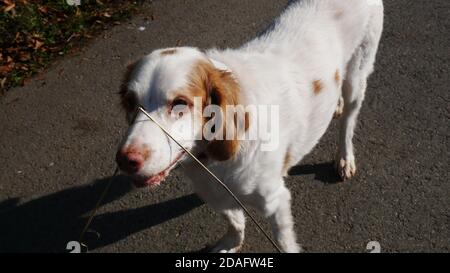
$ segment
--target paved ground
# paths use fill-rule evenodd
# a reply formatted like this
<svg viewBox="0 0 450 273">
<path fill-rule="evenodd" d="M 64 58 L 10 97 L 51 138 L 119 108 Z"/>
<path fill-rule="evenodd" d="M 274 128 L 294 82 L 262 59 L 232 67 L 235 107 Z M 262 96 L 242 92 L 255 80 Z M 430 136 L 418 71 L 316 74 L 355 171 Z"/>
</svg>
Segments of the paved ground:
<svg viewBox="0 0 450 273">
<path fill-rule="evenodd" d="M 144 15 L 108 31 L 82 52 L 59 62 L 44 76 L 31 81 L 27 86 L 11 90 L 0 102 L 0 251 L 64 251 L 67 240 L 76 240 L 84 222 L 114 168 L 114 156 L 116 144 L 125 128 L 125 121 L 118 107 L 117 91 L 125 64 L 154 49 L 177 44 L 205 47 L 237 46 L 259 32 L 280 12 L 287 1 L 254 0 L 167 0 L 150 3 Z M 449 53 L 450 5 L 447 0 L 386 0 L 386 23 L 375 73 L 372 77 L 355 139 L 359 172 L 356 179 L 338 184 L 330 163 L 336 148 L 336 121 L 331 127 L 318 146 L 301 164 L 293 169 L 286 183 L 293 193 L 293 209 L 299 241 L 308 252 L 364 252 L 368 241 L 377 240 L 385 252 L 422 252 L 450 250 L 449 183 Z M 198 250 L 221 236 L 226 223 L 192 194 L 181 170 L 177 170 L 157 191 L 130 191 L 126 178 L 119 176 L 91 227 L 101 235 L 99 239 L 89 235 L 91 250 L 98 252 L 186 252 Z M 244 252 L 273 251 L 253 225 L 249 224 Z M 146 26 L 145 31 L 137 31 L 140 26 Z"/>
</svg>

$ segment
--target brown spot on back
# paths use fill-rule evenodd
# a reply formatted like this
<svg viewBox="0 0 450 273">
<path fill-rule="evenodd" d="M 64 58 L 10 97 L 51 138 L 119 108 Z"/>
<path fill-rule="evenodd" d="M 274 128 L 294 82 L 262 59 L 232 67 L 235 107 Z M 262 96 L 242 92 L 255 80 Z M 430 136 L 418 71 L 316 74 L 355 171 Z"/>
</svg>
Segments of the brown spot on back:
<svg viewBox="0 0 450 273">
<path fill-rule="evenodd" d="M 167 49 L 161 52 L 160 54 L 164 56 L 168 55 L 172 55 L 176 53 L 177 51 L 177 50 L 173 48 L 171 49 Z"/>
<path fill-rule="evenodd" d="M 341 78 L 339 70 L 336 70 L 334 77 L 334 79 L 337 85 L 339 86 L 340 84 Z"/>
<path fill-rule="evenodd" d="M 334 16 L 337 20 L 342 18 L 343 14 L 344 14 L 343 11 L 340 11 L 336 12 Z"/>
<path fill-rule="evenodd" d="M 321 80 L 314 80 L 312 84 L 313 86 L 313 90 L 316 95 L 320 93 L 323 89 L 323 84 Z"/>
</svg>

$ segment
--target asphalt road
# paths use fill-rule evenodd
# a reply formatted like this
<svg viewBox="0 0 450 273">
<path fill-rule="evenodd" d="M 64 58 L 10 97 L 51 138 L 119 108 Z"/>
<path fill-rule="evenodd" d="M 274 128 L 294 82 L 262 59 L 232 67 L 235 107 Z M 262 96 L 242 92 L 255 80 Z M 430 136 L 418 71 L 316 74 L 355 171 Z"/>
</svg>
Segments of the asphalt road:
<svg viewBox="0 0 450 273">
<path fill-rule="evenodd" d="M 45 75 L 34 79 L 24 87 L 13 89 L 0 99 L 0 251 L 41 252 L 65 251 L 66 242 L 77 239 L 85 221 L 115 167 L 114 156 L 117 143 L 126 127 L 123 113 L 119 110 L 117 93 L 126 64 L 157 48 L 179 44 L 203 47 L 234 47 L 250 39 L 279 14 L 287 1 L 254 0 L 167 0 L 148 3 L 143 14 L 128 22 L 107 31 L 81 52 L 57 62 Z M 314 151 L 292 170 L 286 183 L 293 193 L 293 212 L 299 241 L 307 252 L 365 252 L 368 241 L 379 241 L 383 252 L 430 252 L 450 250 L 449 117 L 449 55 L 450 5 L 448 0 L 386 0 L 385 29 L 374 74 L 371 79 L 357 129 L 355 140 L 358 174 L 353 180 L 339 184 L 331 165 L 337 142 L 337 121 L 333 122 L 328 131 Z M 225 222 L 192 194 L 182 170 L 178 169 L 155 191 L 131 191 L 127 178 L 117 177 L 91 228 L 101 236 L 91 233 L 87 235 L 91 252 L 194 252 L 219 238 L 226 230 Z M 274 251 L 249 221 L 244 252 Z"/>
</svg>

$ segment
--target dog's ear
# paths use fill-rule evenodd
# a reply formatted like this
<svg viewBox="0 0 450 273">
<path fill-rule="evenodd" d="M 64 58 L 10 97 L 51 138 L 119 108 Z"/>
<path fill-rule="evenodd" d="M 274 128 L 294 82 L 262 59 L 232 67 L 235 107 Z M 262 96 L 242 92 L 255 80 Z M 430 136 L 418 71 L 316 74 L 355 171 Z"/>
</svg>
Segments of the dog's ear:
<svg viewBox="0 0 450 273">
<path fill-rule="evenodd" d="M 130 115 L 131 117 L 135 112 L 137 108 L 138 102 L 137 98 L 135 93 L 128 90 L 128 83 L 130 80 L 133 72 L 139 61 L 135 61 L 135 62 L 128 64 L 121 84 L 119 93 L 121 101 L 121 105 L 126 112 L 127 116 L 127 119 L 130 119 Z"/>
<path fill-rule="evenodd" d="M 207 103 L 210 105 L 216 105 L 220 107 L 221 111 L 221 117 L 214 116 L 213 118 L 220 118 L 219 128 L 214 128 L 214 132 L 215 138 L 208 143 L 206 150 L 207 155 L 215 160 L 222 161 L 228 160 L 237 154 L 240 148 L 240 142 L 238 139 L 238 122 L 243 122 L 238 119 L 237 113 L 233 111 L 227 112 L 227 106 L 235 106 L 240 105 L 240 93 L 239 86 L 233 76 L 228 72 L 218 70 L 214 68 L 208 75 L 207 92 L 208 96 Z M 245 113 L 245 125 L 243 126 L 247 131 L 249 124 L 248 115 Z"/>
</svg>

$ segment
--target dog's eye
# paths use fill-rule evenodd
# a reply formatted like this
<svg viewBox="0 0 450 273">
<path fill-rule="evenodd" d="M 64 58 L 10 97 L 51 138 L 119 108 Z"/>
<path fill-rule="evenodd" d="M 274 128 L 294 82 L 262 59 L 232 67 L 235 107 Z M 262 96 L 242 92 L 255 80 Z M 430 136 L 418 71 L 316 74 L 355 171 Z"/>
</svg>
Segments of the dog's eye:
<svg viewBox="0 0 450 273">
<path fill-rule="evenodd" d="M 181 106 L 186 106 L 189 104 L 186 102 L 187 101 L 181 98 L 178 98 L 174 100 L 172 104 L 172 107 Z"/>
<path fill-rule="evenodd" d="M 173 100 L 171 106 L 171 113 L 178 117 L 182 117 L 185 112 L 187 112 L 189 104 L 189 103 L 186 99 L 182 98 L 177 98 Z"/>
</svg>

